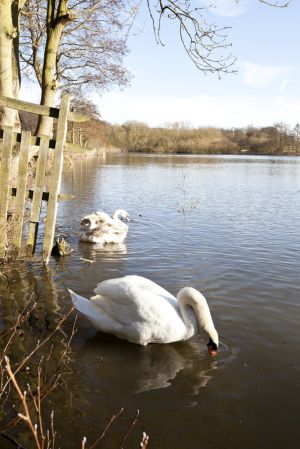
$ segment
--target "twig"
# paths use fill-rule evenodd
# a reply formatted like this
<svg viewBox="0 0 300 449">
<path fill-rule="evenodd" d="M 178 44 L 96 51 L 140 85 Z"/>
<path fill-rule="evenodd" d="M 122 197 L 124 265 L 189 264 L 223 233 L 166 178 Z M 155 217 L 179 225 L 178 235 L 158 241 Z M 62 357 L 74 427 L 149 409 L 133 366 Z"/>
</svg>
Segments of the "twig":
<svg viewBox="0 0 300 449">
<path fill-rule="evenodd" d="M 138 409 L 134 418 L 131 423 L 130 427 L 129 428 L 125 434 L 123 438 L 119 447 L 119 449 L 123 449 L 124 447 L 124 445 L 129 435 L 136 423 L 138 419 L 139 414 L 139 410 Z"/>
<path fill-rule="evenodd" d="M 84 262 L 90 263 L 91 264 L 96 262 L 93 260 L 88 259 L 80 257 L 80 260 Z"/>
<path fill-rule="evenodd" d="M 11 330 L 10 328 L 10 333 L 11 333 L 7 343 L 2 352 L 0 362 L 1 366 L 3 362 L 8 349 L 10 347 L 12 342 L 16 336 L 18 328 L 23 324 L 23 322 L 27 320 L 27 319 L 35 308 L 36 307 L 36 303 L 34 303 L 29 309 L 31 298 L 32 300 L 33 295 L 31 295 L 31 296 L 21 312 L 18 316 L 17 320 L 15 324 Z"/>
<path fill-rule="evenodd" d="M 100 436 L 89 448 L 90 449 L 94 449 L 99 442 L 103 439 L 106 433 L 111 426 L 112 424 L 119 416 L 123 411 L 124 410 L 122 407 L 121 409 L 117 414 L 113 415 Z"/>
<path fill-rule="evenodd" d="M 5 355 L 6 369 L 18 395 L 22 403 L 25 415 L 18 413 L 18 415 L 27 425 L 34 439 L 37 449 L 42 449 L 42 447 L 39 442 L 37 434 L 37 430 L 33 424 L 31 418 L 28 407 L 26 397 L 26 392 L 23 394 L 17 382 L 14 374 L 11 369 L 9 358 Z"/>
<path fill-rule="evenodd" d="M 18 368 L 15 370 L 14 374 L 17 374 L 21 369 L 33 355 L 35 353 L 49 341 L 52 337 L 61 327 L 61 326 L 75 309 L 74 305 L 65 316 L 63 316 L 53 331 L 42 341 L 38 341 L 36 347 L 32 350 L 30 354 L 29 354 L 18 364 Z M 8 379 L 6 383 L 5 383 L 3 387 L 3 391 L 4 391 L 11 380 L 12 379 Z"/>
<path fill-rule="evenodd" d="M 44 433 L 42 424 L 41 411 L 41 401 L 53 391 L 62 379 L 62 373 L 64 373 L 69 360 L 67 353 L 70 349 L 71 341 L 75 333 L 76 318 L 73 323 L 72 331 L 65 345 L 65 347 L 57 364 L 54 371 L 48 378 L 48 364 L 49 358 L 48 356 L 42 366 L 43 357 L 41 357 L 37 370 L 37 379 L 38 383 L 36 396 L 33 394 L 28 384 L 27 389 L 30 400 L 27 399 L 27 404 L 29 411 L 33 406 L 38 418 L 42 449 L 44 449 L 44 443 L 47 438 Z M 60 329 L 62 324 L 73 310 L 73 307 L 67 315 L 63 316 L 54 330 L 46 339 L 41 342 L 38 342 L 33 351 L 21 362 L 15 365 L 14 375 L 16 375 L 28 360 L 32 357 L 34 353 L 46 343 L 56 331 Z M 10 385 L 12 381 L 11 376 L 4 377 L 3 363 L 0 366 L 0 399 L 2 399 L 2 409 L 4 404 L 8 400 Z M 6 431 L 11 427 L 16 425 L 22 418 L 21 416 L 16 416 L 7 423 L 0 431 Z M 5 345 L 7 346 L 6 350 L 9 349 L 9 345 Z M 17 322 L 20 323 L 20 317 Z M 13 333 L 16 326 L 16 324 L 13 329 Z M 2 362 L 5 355 L 5 353 L 2 358 Z M 10 342 L 13 340 L 9 337 Z M 50 355 L 52 352 L 51 348 Z"/>
<path fill-rule="evenodd" d="M 54 412 L 52 409 L 51 416 L 51 435 L 52 445 L 52 449 L 56 448 L 55 447 L 55 445 L 56 433 L 54 427 Z"/>
<path fill-rule="evenodd" d="M 278 8 L 285 8 L 289 6 L 290 2 L 290 0 L 289 0 L 286 2 L 282 4 L 278 1 L 279 2 L 270 2 L 266 0 L 259 0 L 260 2 L 268 5 L 269 6 L 275 7 Z"/>
<path fill-rule="evenodd" d="M 149 436 L 144 432 L 143 431 L 142 439 L 140 443 L 140 449 L 146 449 L 148 445 L 149 440 Z"/>
</svg>

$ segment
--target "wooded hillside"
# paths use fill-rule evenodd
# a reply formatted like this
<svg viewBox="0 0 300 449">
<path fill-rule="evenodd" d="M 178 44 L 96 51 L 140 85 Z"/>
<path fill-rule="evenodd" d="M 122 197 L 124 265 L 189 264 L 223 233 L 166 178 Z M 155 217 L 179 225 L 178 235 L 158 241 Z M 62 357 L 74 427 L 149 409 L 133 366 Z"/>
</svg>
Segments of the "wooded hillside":
<svg viewBox="0 0 300 449">
<path fill-rule="evenodd" d="M 126 149 L 130 152 L 180 153 L 233 154 L 247 153 L 254 154 L 300 154 L 300 126 L 298 123 L 292 130 L 285 123 L 279 123 L 272 126 L 257 128 L 250 126 L 246 128 L 239 128 L 225 129 L 210 127 L 203 127 L 193 128 L 185 124 L 175 123 L 167 125 L 163 127 L 152 128 L 143 123 L 135 122 L 129 122 L 119 126 L 110 126 L 110 132 L 108 136 L 108 141 L 115 146 Z"/>
</svg>

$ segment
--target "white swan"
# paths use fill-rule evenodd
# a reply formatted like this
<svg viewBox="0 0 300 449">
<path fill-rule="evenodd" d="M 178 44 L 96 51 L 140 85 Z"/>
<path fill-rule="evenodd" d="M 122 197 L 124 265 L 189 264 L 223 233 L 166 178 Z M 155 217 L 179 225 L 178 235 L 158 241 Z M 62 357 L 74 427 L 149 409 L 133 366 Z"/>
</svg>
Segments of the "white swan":
<svg viewBox="0 0 300 449">
<path fill-rule="evenodd" d="M 87 215 L 80 221 L 80 240 L 85 242 L 96 243 L 104 245 L 108 243 L 122 243 L 126 238 L 128 230 L 128 226 L 122 220 L 130 222 L 128 212 L 123 209 L 117 209 L 111 218 L 107 213 L 100 211 Z"/>
<path fill-rule="evenodd" d="M 186 287 L 180 290 L 176 298 L 169 292 L 150 280 L 136 275 L 128 275 L 124 277 L 107 280 L 98 284 L 94 291 L 96 295 L 89 300 L 69 290 L 75 307 L 88 318 L 95 327 L 104 332 L 110 333 L 134 343 L 145 345 L 149 343 L 168 343 L 188 339 L 202 331 L 209 337 L 208 347 L 212 355 L 215 356 L 219 343 L 218 334 L 214 326 L 207 301 L 201 293 L 194 288 Z"/>
</svg>

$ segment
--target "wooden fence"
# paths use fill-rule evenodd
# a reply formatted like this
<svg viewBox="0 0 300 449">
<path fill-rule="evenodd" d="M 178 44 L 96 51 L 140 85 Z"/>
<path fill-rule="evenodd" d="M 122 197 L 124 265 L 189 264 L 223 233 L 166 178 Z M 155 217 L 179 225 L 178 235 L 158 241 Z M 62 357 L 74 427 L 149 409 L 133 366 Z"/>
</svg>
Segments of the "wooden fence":
<svg viewBox="0 0 300 449">
<path fill-rule="evenodd" d="M 24 248 L 23 242 L 25 209 L 30 204 L 30 216 L 26 234 L 25 251 L 26 256 L 32 256 L 35 251 L 40 221 L 42 201 L 47 201 L 47 212 L 44 227 L 42 254 L 43 261 L 47 264 L 50 258 L 54 239 L 57 210 L 57 203 L 59 199 L 72 199 L 71 195 L 63 195 L 59 194 L 63 164 L 63 154 L 66 143 L 68 121 L 77 122 L 85 121 L 86 118 L 69 110 L 70 104 L 70 94 L 63 94 L 60 108 L 51 108 L 5 97 L 0 97 L 0 107 L 6 107 L 20 111 L 24 111 L 48 117 L 57 119 L 56 138 L 51 140 L 49 136 L 43 135 L 39 137 L 33 136 L 30 131 L 14 132 L 12 127 L 5 127 L 0 132 L 1 165 L 0 170 L 0 258 L 4 259 L 7 253 L 8 243 L 17 257 Z M 29 181 L 29 162 L 32 154 L 37 149 L 37 163 L 33 186 Z M 13 163 L 17 160 L 12 152 L 19 143 L 18 163 L 14 186 L 12 169 Z M 51 176 L 48 189 L 45 186 L 46 169 L 48 169 L 51 162 L 50 172 Z M 15 201 L 11 209 L 11 196 L 15 196 Z M 54 148 L 53 154 L 49 158 L 49 149 Z M 8 227 L 8 219 L 12 225 Z M 30 203 L 26 200 L 31 199 Z"/>
</svg>

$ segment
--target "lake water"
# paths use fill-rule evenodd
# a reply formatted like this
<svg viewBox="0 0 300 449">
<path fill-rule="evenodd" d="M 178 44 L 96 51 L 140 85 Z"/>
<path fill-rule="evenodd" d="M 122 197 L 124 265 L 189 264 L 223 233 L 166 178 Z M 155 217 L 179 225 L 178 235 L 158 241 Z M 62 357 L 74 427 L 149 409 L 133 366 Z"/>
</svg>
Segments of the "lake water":
<svg viewBox="0 0 300 449">
<path fill-rule="evenodd" d="M 61 192 L 75 194 L 77 199 L 59 204 L 58 233 L 67 236 L 74 250 L 72 255 L 59 260 L 52 258 L 49 268 L 45 270 L 38 261 L 23 265 L 17 264 L 7 268 L 8 281 L 2 283 L 1 294 L 2 314 L 5 320 L 31 292 L 35 292 L 39 304 L 34 327 L 45 330 L 72 304 L 66 289 L 70 288 L 83 296 L 90 297 L 97 283 L 105 279 L 131 274 L 144 275 L 175 294 L 187 284 L 200 290 L 208 300 L 221 343 L 218 358 L 211 359 L 201 338 L 175 344 L 140 347 L 95 331 L 83 316 L 78 317 L 78 331 L 72 343 L 71 366 L 73 374 L 68 377 L 67 386 L 55 393 L 54 398 L 59 433 L 63 435 L 62 449 L 79 448 L 83 434 L 92 443 L 112 415 L 124 406 L 124 410 L 100 448 L 118 448 L 124 431 L 139 408 L 140 416 L 126 447 L 137 448 L 143 429 L 150 435 L 149 449 L 293 449 L 299 446 L 300 432 L 300 281 L 300 157 L 169 156 L 114 154 L 102 159 L 77 161 L 64 172 Z M 117 208 L 128 209 L 131 219 L 127 240 L 123 245 L 102 249 L 93 244 L 78 243 L 80 219 L 87 213 L 101 209 L 111 213 Z"/>
</svg>

